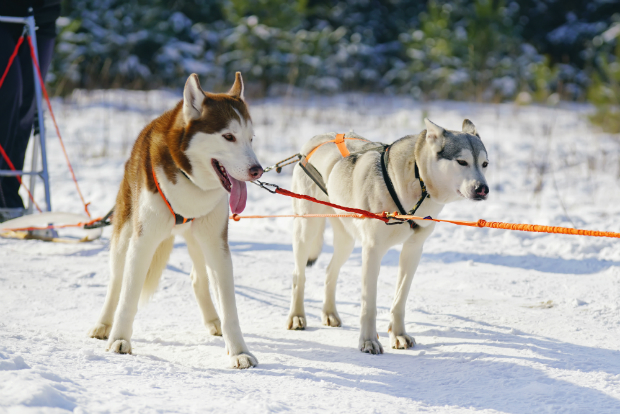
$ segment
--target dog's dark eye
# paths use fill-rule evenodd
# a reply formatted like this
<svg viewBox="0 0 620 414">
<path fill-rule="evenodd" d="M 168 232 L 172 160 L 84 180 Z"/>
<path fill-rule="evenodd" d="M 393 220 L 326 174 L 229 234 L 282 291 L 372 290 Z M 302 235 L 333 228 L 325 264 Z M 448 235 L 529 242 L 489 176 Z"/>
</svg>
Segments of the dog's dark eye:
<svg viewBox="0 0 620 414">
<path fill-rule="evenodd" d="M 230 133 L 227 133 L 222 135 L 227 141 L 231 142 L 235 142 L 236 140 L 236 139 L 234 135 Z"/>
<path fill-rule="evenodd" d="M 466 161 L 462 160 L 457 160 L 458 164 L 462 166 L 466 166 L 469 164 Z"/>
<path fill-rule="evenodd" d="M 487 167 L 489 163 L 485 161 L 484 163 L 483 161 L 482 167 L 485 168 Z"/>
</svg>

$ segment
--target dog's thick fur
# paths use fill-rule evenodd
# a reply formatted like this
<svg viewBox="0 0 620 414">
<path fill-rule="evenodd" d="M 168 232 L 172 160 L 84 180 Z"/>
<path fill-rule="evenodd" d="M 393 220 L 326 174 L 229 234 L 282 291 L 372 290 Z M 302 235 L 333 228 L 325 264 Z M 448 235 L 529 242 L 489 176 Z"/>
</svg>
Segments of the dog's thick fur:
<svg viewBox="0 0 620 414">
<path fill-rule="evenodd" d="M 243 95 L 243 81 L 239 72 L 228 94 L 215 94 L 202 91 L 196 74 L 191 75 L 186 83 L 182 102 L 150 123 L 139 135 L 127 163 L 114 210 L 110 258 L 111 275 L 105 302 L 97 324 L 88 332 L 91 337 L 108 340 L 107 349 L 119 353 L 131 353 L 132 327 L 139 301 L 144 302 L 154 293 L 173 247 L 174 235 L 181 235 L 185 238 L 193 265 L 191 273 L 193 289 L 201 310 L 204 324 L 212 335 L 223 335 L 232 366 L 239 368 L 255 366 L 258 362 L 249 351 L 243 339 L 236 310 L 232 264 L 228 243 L 228 197 L 231 190 L 231 208 L 238 213 L 245 205 L 245 181 L 259 178 L 263 171 L 252 149 L 253 126 Z M 158 190 L 157 183 L 176 214 L 195 220 L 175 226 L 175 219 Z M 208 273 L 215 287 L 221 312 L 221 322 L 210 296 Z"/>
<path fill-rule="evenodd" d="M 353 250 L 356 238 L 362 243 L 362 283 L 361 328 L 358 347 L 361 351 L 376 354 L 383 352 L 376 330 L 376 292 L 381 260 L 390 247 L 402 243 L 397 284 L 388 327 L 391 347 L 404 350 L 415 345 L 414 338 L 407 334 L 404 320 L 406 299 L 421 256 L 424 242 L 433 231 L 435 222 L 417 220 L 415 230 L 407 224 L 387 225 L 377 220 L 357 220 L 349 218 L 329 218 L 334 232 L 334 254 L 327 268 L 322 319 L 324 325 L 336 327 L 342 324 L 336 308 L 336 284 L 339 271 Z M 425 119 L 427 129 L 415 136 L 407 136 L 393 143 L 389 152 L 388 172 L 403 207 L 409 211 L 419 199 L 422 191 L 415 173 L 415 163 L 431 197 L 424 200 L 416 215 L 437 217 L 445 204 L 464 199 L 485 200 L 489 190 L 483 173 L 488 163 L 486 150 L 473 124 L 468 120 L 464 120 L 462 132 L 445 130 Z M 324 145 L 313 154 L 311 162 L 327 182 L 328 198 L 298 165 L 294 168 L 292 190 L 341 205 L 377 212 L 398 210 L 386 186 L 381 170 L 379 144 L 347 139 L 346 144 L 352 155 L 343 158 L 335 145 Z M 322 248 L 325 218 L 294 218 L 293 247 L 295 259 L 291 307 L 287 322 L 287 329 L 304 329 L 306 325 L 304 306 L 305 267 L 316 260 Z M 306 201 L 294 199 L 293 204 L 294 214 L 334 213 L 334 209 Z M 301 154 L 307 154 L 321 143 L 334 139 L 334 132 L 314 137 L 302 147 Z M 361 138 L 352 132 L 347 137 Z"/>
</svg>

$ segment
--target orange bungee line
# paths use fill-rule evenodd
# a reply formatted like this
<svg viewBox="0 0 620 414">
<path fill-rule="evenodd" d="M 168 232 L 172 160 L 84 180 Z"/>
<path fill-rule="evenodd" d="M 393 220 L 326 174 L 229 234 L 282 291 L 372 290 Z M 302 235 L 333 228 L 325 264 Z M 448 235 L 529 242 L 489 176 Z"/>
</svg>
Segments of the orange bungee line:
<svg viewBox="0 0 620 414">
<path fill-rule="evenodd" d="M 550 226 L 530 224 L 509 223 L 501 222 L 488 222 L 482 219 L 475 221 L 464 221 L 448 220 L 434 219 L 429 217 L 425 218 L 404 215 L 402 216 L 394 216 L 394 218 L 400 219 L 429 220 L 437 222 L 444 222 L 466 226 L 484 228 L 482 227 L 519 231 L 544 233 L 557 234 L 566 234 L 597 237 L 601 237 L 620 238 L 620 233 L 614 232 L 591 230 L 569 228 L 557 226 Z"/>
</svg>

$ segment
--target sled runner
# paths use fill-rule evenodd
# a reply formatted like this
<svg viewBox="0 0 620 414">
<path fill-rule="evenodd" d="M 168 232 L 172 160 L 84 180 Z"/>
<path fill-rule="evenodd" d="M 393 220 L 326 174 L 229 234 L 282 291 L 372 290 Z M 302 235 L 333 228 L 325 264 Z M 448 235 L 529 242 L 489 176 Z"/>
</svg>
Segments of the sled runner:
<svg viewBox="0 0 620 414">
<path fill-rule="evenodd" d="M 47 212 L 42 214 L 24 216 L 1 223 L 0 224 L 0 236 L 4 238 L 9 238 L 27 240 L 39 240 L 51 242 L 74 243 L 90 242 L 101 237 L 102 227 L 97 225 L 99 223 L 109 219 L 109 215 L 102 219 L 92 220 L 85 215 L 81 214 L 56 212 Z M 85 234 L 82 238 L 63 237 L 58 237 L 52 229 L 71 228 L 80 228 Z M 54 226 L 49 226 L 49 223 L 54 223 Z"/>
</svg>

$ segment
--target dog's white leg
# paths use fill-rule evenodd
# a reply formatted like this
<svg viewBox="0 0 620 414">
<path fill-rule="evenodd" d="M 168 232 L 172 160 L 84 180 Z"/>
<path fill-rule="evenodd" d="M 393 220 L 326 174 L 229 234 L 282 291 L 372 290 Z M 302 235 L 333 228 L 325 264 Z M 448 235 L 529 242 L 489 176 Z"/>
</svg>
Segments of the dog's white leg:
<svg viewBox="0 0 620 414">
<path fill-rule="evenodd" d="M 306 319 L 304 306 L 305 274 L 306 266 L 317 259 L 321 249 L 325 222 L 325 218 L 319 218 L 305 219 L 295 218 L 293 224 L 293 251 L 295 259 L 295 268 L 293 274 L 292 293 L 290 309 L 286 325 L 288 330 L 303 330 L 306 326 Z"/>
<path fill-rule="evenodd" d="M 400 254 L 398 278 L 393 303 L 390 314 L 390 323 L 388 329 L 391 347 L 395 349 L 406 349 L 415 345 L 415 339 L 406 333 L 404 318 L 405 314 L 405 307 L 411 284 L 422 254 L 422 243 L 405 243 Z"/>
<path fill-rule="evenodd" d="M 433 232 L 435 222 L 427 227 L 418 229 L 403 245 L 399 261 L 399 269 L 397 285 L 390 316 L 390 323 L 388 329 L 391 347 L 395 349 L 406 349 L 415 345 L 415 339 L 406 333 L 404 317 L 406 302 L 413 278 L 420 261 L 423 249 L 423 245 L 427 237 Z"/>
<path fill-rule="evenodd" d="M 119 353 L 131 353 L 131 345 L 130 341 L 133 329 L 133 322 L 138 308 L 138 304 L 147 273 L 156 250 L 161 241 L 169 234 L 170 228 L 154 221 L 162 219 L 154 214 L 151 221 L 140 223 L 140 232 L 134 230 L 128 246 L 119 304 L 115 314 L 114 321 L 109 337 L 107 349 Z"/>
<path fill-rule="evenodd" d="M 379 341 L 376 326 L 376 313 L 377 283 L 380 270 L 380 264 L 382 258 L 386 252 L 385 248 L 381 246 L 364 244 L 362 251 L 362 283 L 361 318 L 360 317 L 361 327 L 359 345 L 359 349 L 363 352 L 374 354 L 379 354 L 383 353 L 383 347 Z"/>
<path fill-rule="evenodd" d="M 329 220 L 332 226 L 334 234 L 334 243 L 333 241 L 334 252 L 331 260 L 327 268 L 325 283 L 325 294 L 322 315 L 322 321 L 323 325 L 335 327 L 339 327 L 343 324 L 337 312 L 336 303 L 336 289 L 338 276 L 341 268 L 353 251 L 355 240 L 345 229 L 339 218 L 334 218 Z"/>
<path fill-rule="evenodd" d="M 202 314 L 203 323 L 211 335 L 220 336 L 222 335 L 220 320 L 212 300 L 209 289 L 209 283 L 206 265 L 203 254 L 198 243 L 194 237 L 190 228 L 184 235 L 187 243 L 188 251 L 193 263 L 193 267 L 191 272 L 192 284 L 193 290 Z"/>
<path fill-rule="evenodd" d="M 236 306 L 232 261 L 228 243 L 228 210 L 227 199 L 223 200 L 208 216 L 197 219 L 192 223 L 192 231 L 202 250 L 216 289 L 221 312 L 221 328 L 227 351 L 231 359 L 231 366 L 235 368 L 248 368 L 257 365 L 257 360 L 249 351 L 242 336 Z"/>
<path fill-rule="evenodd" d="M 110 251 L 110 278 L 107 290 L 106 298 L 97 323 L 88 331 L 88 336 L 92 338 L 103 339 L 107 339 L 109 335 L 114 319 L 114 314 L 118 304 L 121 290 L 127 249 L 131 236 L 132 228 L 131 223 L 126 223 L 118 236 L 112 240 Z"/>
</svg>

